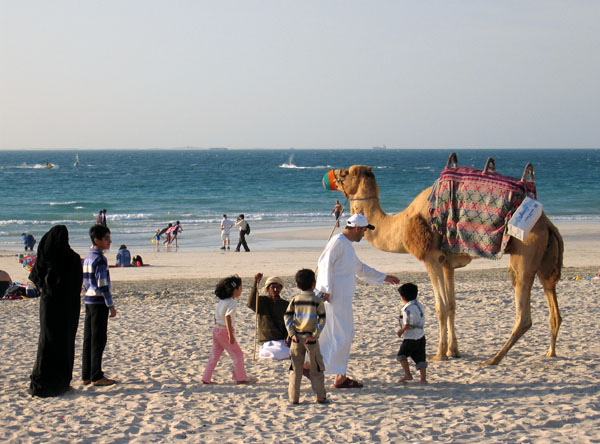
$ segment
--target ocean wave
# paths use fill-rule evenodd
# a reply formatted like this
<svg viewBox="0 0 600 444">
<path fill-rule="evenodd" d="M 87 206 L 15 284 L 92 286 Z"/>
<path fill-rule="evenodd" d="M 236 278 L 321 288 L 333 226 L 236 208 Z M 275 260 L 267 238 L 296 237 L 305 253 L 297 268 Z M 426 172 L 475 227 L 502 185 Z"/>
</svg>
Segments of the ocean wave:
<svg viewBox="0 0 600 444">
<path fill-rule="evenodd" d="M 111 214 L 107 215 L 107 220 L 111 221 L 132 220 L 140 220 L 151 219 L 153 215 L 152 213 L 134 213 L 130 214 L 124 213 L 126 214 Z"/>
<path fill-rule="evenodd" d="M 310 166 L 298 166 L 292 163 L 291 164 L 287 163 L 282 163 L 284 164 L 279 165 L 279 168 L 296 169 L 329 169 L 334 168 L 330 165 Z"/>
<path fill-rule="evenodd" d="M 62 205 L 72 205 L 78 203 L 77 201 L 69 201 L 65 202 L 42 202 L 41 205 L 59 206 Z"/>
<path fill-rule="evenodd" d="M 600 215 L 558 215 L 546 214 L 551 220 L 555 220 L 569 222 L 569 221 L 574 222 L 589 222 L 600 223 Z"/>
</svg>

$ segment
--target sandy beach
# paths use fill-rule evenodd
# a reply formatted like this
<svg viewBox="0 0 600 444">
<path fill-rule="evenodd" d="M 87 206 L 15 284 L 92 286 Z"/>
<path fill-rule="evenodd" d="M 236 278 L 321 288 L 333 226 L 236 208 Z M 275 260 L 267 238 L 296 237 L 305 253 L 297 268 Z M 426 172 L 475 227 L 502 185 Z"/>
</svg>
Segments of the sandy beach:
<svg viewBox="0 0 600 444">
<path fill-rule="evenodd" d="M 303 381 L 301 404 L 293 407 L 287 401 L 287 361 L 253 360 L 254 315 L 244 304 L 255 272 L 284 277 L 284 299 L 293 296 L 293 273 L 301 267 L 314 268 L 321 250 L 312 244 L 328 236 L 330 229 L 251 234 L 272 240 L 293 238 L 312 246 L 283 250 L 254 250 L 249 253 L 220 252 L 217 245 L 214 253 L 195 252 L 184 245 L 178 250 L 142 254 L 149 267 L 110 269 L 118 317 L 109 321 L 109 338 L 104 357 L 104 371 L 120 383 L 105 389 L 80 384 L 83 315 L 80 321 L 72 391 L 59 398 L 39 399 L 27 395 L 28 379 L 35 357 L 39 327 L 37 299 L 0 302 L 1 406 L 0 441 L 24 443 L 235 442 L 299 443 L 350 442 L 600 443 L 600 332 L 595 321 L 599 316 L 600 280 L 591 280 L 600 267 L 600 225 L 583 223 L 557 224 L 565 242 L 563 277 L 557 288 L 562 320 L 555 359 L 543 358 L 549 344 L 548 313 L 542 288 L 536 281 L 531 294 L 533 325 L 497 367 L 481 367 L 479 363 L 493 356 L 509 336 L 514 320 L 514 297 L 506 271 L 508 256 L 498 261 L 477 260 L 467 268 L 457 271 L 457 334 L 462 358 L 429 364 L 427 385 L 397 383 L 402 372 L 395 358 L 400 342 L 395 334 L 400 301 L 394 285 L 374 286 L 359 282 L 355 298 L 356 333 L 348 374 L 365 382 L 364 389 L 333 389 L 331 375 L 326 380 L 330 405 L 316 405 L 308 381 Z M 215 284 L 218 278 L 235 273 L 243 278 L 244 289 L 236 318 L 237 336 L 246 358 L 246 370 L 257 382 L 246 386 L 235 385 L 231 379 L 231 359 L 223 356 L 215 372 L 216 385 L 204 386 L 200 378 L 210 350 Z M 358 256 L 367 264 L 420 286 L 420 299 L 427 311 L 428 354 L 433 355 L 437 347 L 438 329 L 431 286 L 422 264 L 410 256 L 380 252 L 364 242 L 355 246 Z M 8 271 L 15 281 L 25 282 L 27 277 L 14 252 L 1 251 L 0 269 Z M 113 263 L 116 249 L 107 255 Z"/>
</svg>

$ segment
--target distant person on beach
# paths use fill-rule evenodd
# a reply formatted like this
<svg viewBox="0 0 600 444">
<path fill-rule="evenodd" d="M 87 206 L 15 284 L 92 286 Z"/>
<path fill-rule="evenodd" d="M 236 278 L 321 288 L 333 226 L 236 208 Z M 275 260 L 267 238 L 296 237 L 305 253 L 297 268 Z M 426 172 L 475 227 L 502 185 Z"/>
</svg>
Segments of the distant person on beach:
<svg viewBox="0 0 600 444">
<path fill-rule="evenodd" d="M 226 214 L 223 214 L 222 219 L 220 226 L 221 233 L 222 245 L 221 250 L 226 250 L 224 249 L 230 250 L 230 229 L 235 225 L 232 221 L 228 219 Z"/>
<path fill-rule="evenodd" d="M 165 234 L 165 240 L 163 243 L 163 245 L 170 245 L 171 241 L 171 234 L 173 225 L 172 223 L 168 223 L 168 226 L 161 230 L 160 234 Z"/>
<path fill-rule="evenodd" d="M 404 305 L 401 310 L 399 321 L 401 328 L 397 331 L 397 335 L 403 339 L 397 358 L 401 365 L 404 372 L 404 376 L 399 382 L 406 382 L 413 379 L 408 362 L 408 356 L 415 362 L 416 368 L 420 373 L 420 384 L 427 384 L 426 375 L 427 362 L 426 357 L 426 340 L 424 330 L 425 321 L 424 308 L 416 299 L 418 294 L 418 287 L 411 283 L 406 283 L 398 289 L 402 301 Z"/>
<path fill-rule="evenodd" d="M 128 250 L 126 245 L 122 244 L 120 247 L 118 252 L 116 256 L 116 265 L 119 267 L 127 267 L 131 266 L 131 255 L 129 250 Z"/>
<path fill-rule="evenodd" d="M 264 295 L 259 295 L 258 288 L 263 277 L 263 273 L 257 273 L 254 278 L 254 282 L 247 301 L 247 306 L 253 311 L 258 313 L 258 341 L 262 344 L 259 353 L 259 357 L 272 357 L 275 359 L 287 359 L 289 356 L 289 349 L 285 341 L 288 336 L 288 332 L 285 325 L 284 315 L 290 302 L 280 297 L 282 291 L 284 287 L 283 281 L 278 277 L 270 277 L 266 280 L 262 291 Z"/>
<path fill-rule="evenodd" d="M 288 393 L 290 402 L 294 404 L 299 404 L 300 386 L 304 371 L 306 353 L 310 363 L 308 376 L 311 381 L 312 388 L 316 396 L 316 403 L 327 403 L 324 379 L 324 372 L 325 368 L 319 346 L 318 338 L 326 323 L 326 313 L 323 301 L 313 291 L 316 284 L 314 271 L 307 269 L 302 269 L 295 274 L 296 285 L 302 292 L 291 300 L 284 315 L 285 323 L 289 337 L 291 338 L 290 355 L 292 366 L 289 377 Z"/>
<path fill-rule="evenodd" d="M 24 247 L 24 251 L 28 250 L 33 251 L 36 241 L 35 237 L 32 235 L 28 233 L 22 233 L 21 235 L 23 239 Z"/>
<path fill-rule="evenodd" d="M 161 230 L 159 229 L 157 229 L 154 234 L 152 238 L 152 242 L 156 244 L 157 248 L 159 247 L 160 240 L 161 234 Z"/>
<path fill-rule="evenodd" d="M 175 246 L 177 249 L 178 245 L 178 234 L 183 231 L 183 230 L 180 224 L 180 223 L 179 219 L 171 228 L 171 238 L 169 244 L 169 245 L 174 242 L 175 242 Z"/>
<path fill-rule="evenodd" d="M 248 228 L 248 224 L 245 220 L 244 214 L 240 214 L 237 219 L 235 225 L 239 227 L 239 240 L 235 251 L 238 252 L 240 251 L 240 247 L 243 246 L 246 252 L 249 252 L 250 250 L 247 244 L 245 237 L 247 233 Z"/>
<path fill-rule="evenodd" d="M 340 227 L 339 221 L 343 211 L 342 205 L 340 204 L 339 200 L 336 200 L 336 202 L 330 214 L 334 214 L 336 221 L 336 227 Z"/>
<path fill-rule="evenodd" d="M 344 231 L 331 238 L 318 261 L 318 275 L 316 287 L 320 293 L 325 295 L 325 304 L 327 315 L 327 323 L 321 337 L 320 343 L 326 369 L 326 374 L 335 374 L 334 387 L 339 388 L 361 388 L 363 384 L 346 376 L 347 366 L 354 335 L 353 298 L 356 287 L 356 277 L 371 283 L 377 283 L 386 282 L 394 284 L 400 282 L 398 278 L 378 271 L 361 262 L 356 255 L 352 243 L 361 241 L 366 231 L 375 229 L 363 214 L 354 214 L 348 218 Z"/>
<path fill-rule="evenodd" d="M 211 352 L 204 372 L 202 378 L 203 384 L 211 384 L 214 370 L 224 350 L 228 352 L 234 364 L 233 375 L 233 379 L 236 383 L 241 384 L 248 382 L 244 364 L 244 357 L 235 336 L 234 321 L 234 316 L 236 309 L 236 299 L 239 298 L 242 292 L 242 280 L 236 275 L 222 279 L 215 288 L 215 294 L 219 299 L 214 315 L 214 320 L 215 324 L 212 335 L 213 340 Z"/>
<path fill-rule="evenodd" d="M 111 240 L 110 231 L 106 226 L 96 225 L 90 228 L 89 232 L 93 245 L 84 261 L 83 272 L 85 295 L 84 301 L 86 311 L 85 315 L 82 360 L 82 381 L 84 385 L 92 384 L 96 386 L 107 386 L 115 384 L 115 380 L 107 378 L 102 371 L 102 356 L 107 340 L 108 317 L 114 318 L 117 314 L 112 298 L 108 262 L 102 251 L 110 250 Z"/>
<path fill-rule="evenodd" d="M 70 390 L 75 353 L 75 341 L 80 315 L 80 298 L 83 276 L 80 256 L 71 249 L 68 239 L 68 231 L 65 225 L 58 225 L 51 228 L 42 238 L 38 248 L 37 259 L 28 278 L 41 294 L 39 311 L 40 329 L 36 360 L 30 378 L 29 393 L 33 396 L 45 397 L 58 396 Z"/>
<path fill-rule="evenodd" d="M 105 226 L 106 228 L 107 224 L 106 214 L 107 210 L 105 209 L 103 209 L 99 211 L 96 221 L 97 225 Z"/>
</svg>

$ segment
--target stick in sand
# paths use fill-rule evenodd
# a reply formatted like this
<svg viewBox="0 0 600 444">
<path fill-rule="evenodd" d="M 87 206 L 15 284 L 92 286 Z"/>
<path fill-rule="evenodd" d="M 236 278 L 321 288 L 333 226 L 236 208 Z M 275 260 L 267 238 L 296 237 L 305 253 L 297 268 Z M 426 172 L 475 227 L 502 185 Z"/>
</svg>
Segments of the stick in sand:
<svg viewBox="0 0 600 444">
<path fill-rule="evenodd" d="M 256 349 L 257 345 L 258 327 L 258 311 L 259 285 L 260 279 L 257 283 L 255 279 L 256 291 L 255 312 L 255 330 L 254 341 L 253 356 L 253 360 L 256 360 Z M 262 280 L 262 275 L 261 278 Z"/>
<path fill-rule="evenodd" d="M 258 294 L 259 292 L 258 285 L 262 279 L 262 273 L 258 273 L 257 276 L 260 275 L 260 279 L 256 282 L 256 275 L 254 278 L 254 285 L 256 285 L 256 299 L 254 302 L 254 350 L 252 354 L 253 358 L 252 359 L 256 362 L 256 345 L 258 334 Z"/>
</svg>

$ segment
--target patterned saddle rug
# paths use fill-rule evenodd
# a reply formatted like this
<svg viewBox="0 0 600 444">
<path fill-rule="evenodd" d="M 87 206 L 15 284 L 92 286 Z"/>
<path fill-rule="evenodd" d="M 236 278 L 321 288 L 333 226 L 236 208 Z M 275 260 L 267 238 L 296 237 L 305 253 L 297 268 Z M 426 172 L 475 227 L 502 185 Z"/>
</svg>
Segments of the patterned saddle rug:
<svg viewBox="0 0 600 444">
<path fill-rule="evenodd" d="M 507 232 L 507 224 L 515 210 L 527 196 L 536 199 L 536 188 L 533 179 L 533 168 L 530 163 L 526 167 L 521 180 L 496 173 L 493 159 L 489 158 L 483 171 L 466 167 L 458 167 L 456 154 L 452 153 L 444 170 L 434 184 L 429 198 L 430 204 L 429 210 L 433 229 L 442 235 L 442 250 L 454 253 L 465 253 L 471 256 L 499 259 L 502 255 L 510 238 Z M 526 180 L 529 173 L 530 180 Z"/>
</svg>

